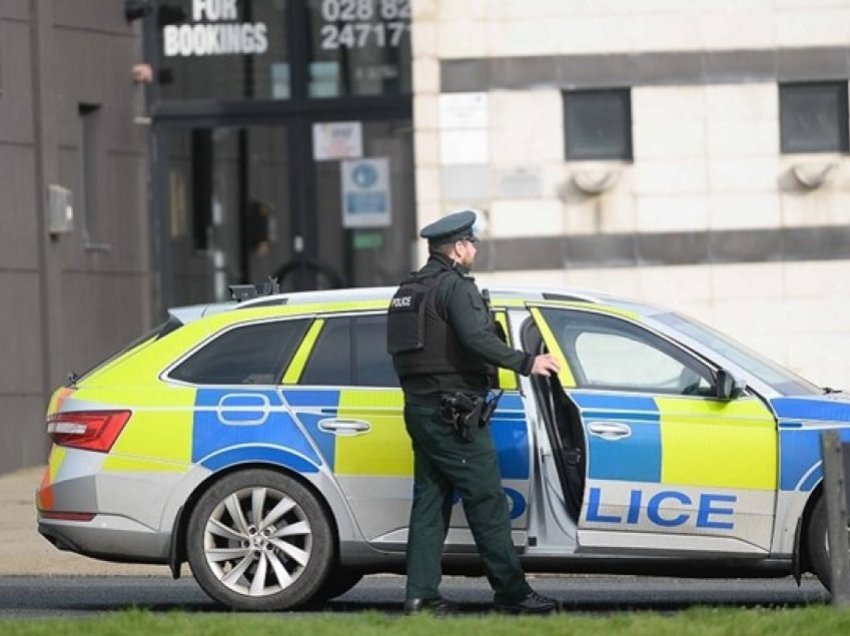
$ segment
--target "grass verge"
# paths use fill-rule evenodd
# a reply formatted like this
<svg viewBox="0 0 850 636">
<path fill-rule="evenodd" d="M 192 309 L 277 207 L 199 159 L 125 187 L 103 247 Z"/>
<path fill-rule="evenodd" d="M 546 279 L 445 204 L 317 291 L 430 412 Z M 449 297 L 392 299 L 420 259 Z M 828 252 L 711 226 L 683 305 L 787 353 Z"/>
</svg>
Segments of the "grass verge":
<svg viewBox="0 0 850 636">
<path fill-rule="evenodd" d="M 312 636 L 370 636 L 387 633 L 399 636 L 470 636 L 475 632 L 482 636 L 546 636 L 627 634 L 631 636 L 676 635 L 724 636 L 740 634 L 750 636 L 798 636 L 808 634 L 850 634 L 850 610 L 837 611 L 828 605 L 790 609 L 731 609 L 696 608 L 673 614 L 634 612 L 605 616 L 576 615 L 567 613 L 544 617 L 513 617 L 490 614 L 444 618 L 417 615 L 409 617 L 371 612 L 356 615 L 318 614 L 309 616 L 280 614 L 270 615 L 234 614 L 216 615 L 176 612 L 157 614 L 142 610 L 129 610 L 89 619 L 0 620 L 0 634 L 20 636 L 60 636 L 83 633 L 93 636 L 119 636 L 179 634 L 211 636 L 228 636 L 268 634 L 279 636 L 308 634 Z"/>
</svg>

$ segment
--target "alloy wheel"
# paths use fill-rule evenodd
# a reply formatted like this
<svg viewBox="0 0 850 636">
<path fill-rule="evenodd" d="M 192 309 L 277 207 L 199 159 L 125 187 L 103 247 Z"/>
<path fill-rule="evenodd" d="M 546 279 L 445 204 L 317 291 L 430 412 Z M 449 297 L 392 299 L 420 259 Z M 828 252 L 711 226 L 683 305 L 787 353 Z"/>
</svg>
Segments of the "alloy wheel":
<svg viewBox="0 0 850 636">
<path fill-rule="evenodd" d="M 303 572 L 310 560 L 313 546 L 313 532 L 306 514 L 296 501 L 284 493 L 272 488 L 252 487 L 233 492 L 217 504 L 207 519 L 203 538 L 205 558 L 210 569 L 219 582 L 234 592 L 253 597 L 261 597 L 277 593 L 291 586 Z"/>
</svg>

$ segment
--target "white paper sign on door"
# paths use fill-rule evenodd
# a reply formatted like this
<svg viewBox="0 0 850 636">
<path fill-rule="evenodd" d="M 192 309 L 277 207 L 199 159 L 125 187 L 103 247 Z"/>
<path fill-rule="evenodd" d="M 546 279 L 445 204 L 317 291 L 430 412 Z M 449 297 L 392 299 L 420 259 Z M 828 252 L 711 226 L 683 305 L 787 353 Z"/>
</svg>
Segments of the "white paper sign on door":
<svg viewBox="0 0 850 636">
<path fill-rule="evenodd" d="M 354 159 L 362 157 L 363 152 L 362 133 L 362 122 L 327 122 L 313 124 L 313 149 L 314 159 L 318 161 L 348 159 Z"/>
</svg>

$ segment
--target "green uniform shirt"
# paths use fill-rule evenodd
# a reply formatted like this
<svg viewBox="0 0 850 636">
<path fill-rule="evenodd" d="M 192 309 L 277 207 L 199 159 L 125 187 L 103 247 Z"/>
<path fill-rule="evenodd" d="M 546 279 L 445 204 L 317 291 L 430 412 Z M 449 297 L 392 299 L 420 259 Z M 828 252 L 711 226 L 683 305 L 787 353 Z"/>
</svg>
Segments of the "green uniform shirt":
<svg viewBox="0 0 850 636">
<path fill-rule="evenodd" d="M 453 264 L 448 258 L 438 253 L 432 253 L 428 261 L 420 272 L 426 274 L 446 270 L 454 270 L 457 275 L 444 277 L 435 294 L 436 311 L 447 318 L 457 338 L 467 353 L 497 367 L 507 368 L 525 375 L 530 373 L 533 363 L 533 356 L 509 347 L 498 337 L 494 328 L 493 319 L 485 302 L 467 269 Z M 466 374 L 448 373 L 444 374 L 428 374 L 409 376 L 402 379 L 402 387 L 405 393 L 414 396 L 430 396 L 445 392 L 468 391 L 482 393 L 490 389 L 490 377 L 485 374 Z"/>
</svg>

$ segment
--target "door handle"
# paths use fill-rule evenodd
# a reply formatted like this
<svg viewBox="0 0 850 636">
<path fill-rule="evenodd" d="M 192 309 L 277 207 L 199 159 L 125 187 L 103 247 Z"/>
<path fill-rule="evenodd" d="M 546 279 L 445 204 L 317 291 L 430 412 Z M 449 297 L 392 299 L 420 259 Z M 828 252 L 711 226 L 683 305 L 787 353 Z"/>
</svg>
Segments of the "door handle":
<svg viewBox="0 0 850 636">
<path fill-rule="evenodd" d="M 597 421 L 588 425 L 588 430 L 591 435 L 597 436 L 607 440 L 616 440 L 628 438 L 631 434 L 631 427 L 623 423 L 613 422 Z"/>
<path fill-rule="evenodd" d="M 320 430 L 338 435 L 355 435 L 371 431 L 371 424 L 365 421 L 359 420 L 329 419 L 323 419 L 317 425 Z"/>
</svg>

